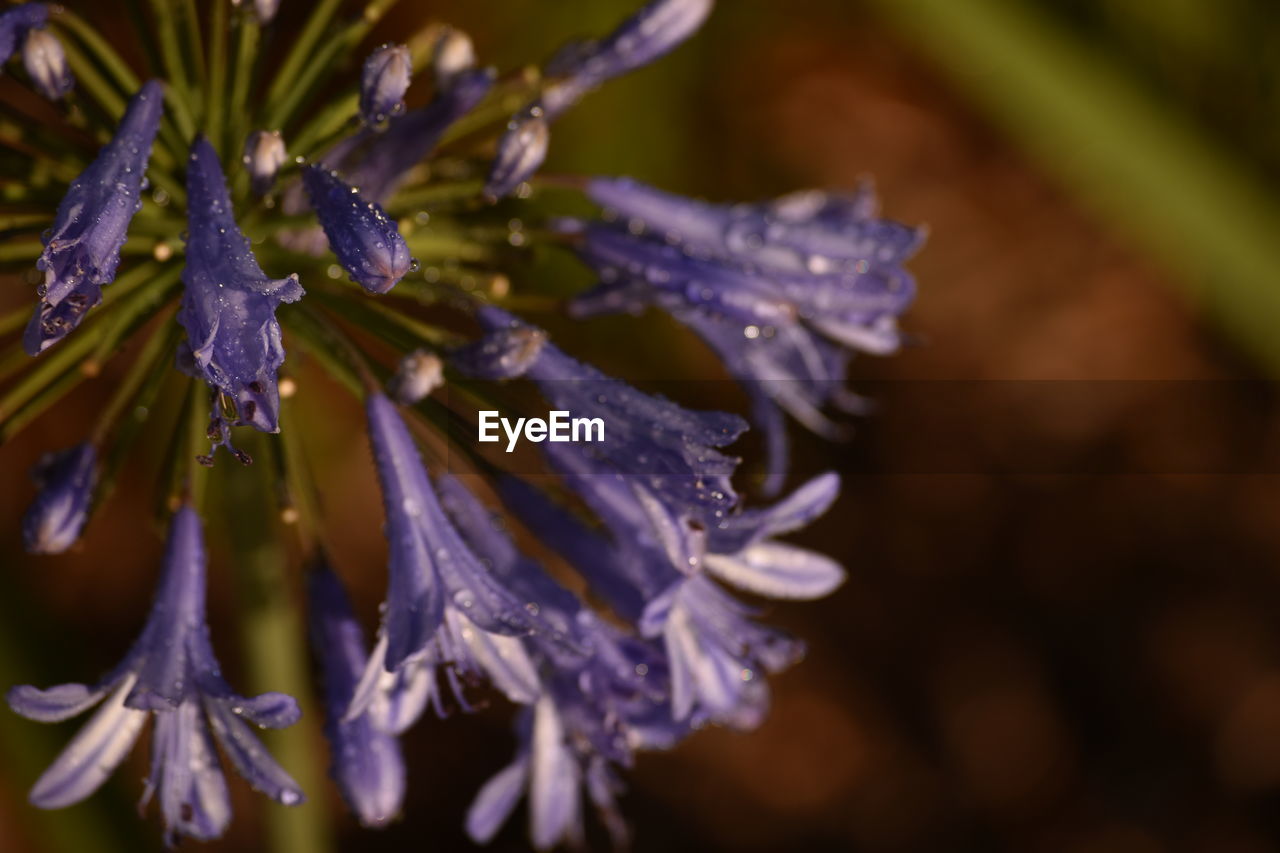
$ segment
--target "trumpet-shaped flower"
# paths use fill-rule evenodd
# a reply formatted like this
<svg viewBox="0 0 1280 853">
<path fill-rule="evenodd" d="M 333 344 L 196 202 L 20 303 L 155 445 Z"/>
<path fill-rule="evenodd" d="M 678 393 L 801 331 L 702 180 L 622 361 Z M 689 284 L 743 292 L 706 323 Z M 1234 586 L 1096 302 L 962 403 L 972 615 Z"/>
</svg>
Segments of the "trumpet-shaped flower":
<svg viewBox="0 0 1280 853">
<path fill-rule="evenodd" d="M 285 805 L 296 805 L 304 799 L 297 785 L 266 751 L 248 724 L 272 728 L 288 727 L 300 717 L 297 703 L 289 696 L 273 692 L 249 698 L 236 695 L 223 679 L 211 645 L 205 618 L 205 556 L 200 521 L 192 507 L 184 506 L 174 515 L 165 551 L 163 571 L 149 619 L 136 643 L 120 664 L 97 685 L 65 684 L 44 690 L 22 685 L 9 691 L 7 701 L 16 712 L 36 721 L 55 722 L 73 717 L 101 703 L 92 719 L 37 781 L 29 796 L 34 805 L 54 809 L 76 803 L 93 793 L 117 767 L 135 742 L 149 713 L 154 715 L 152 761 L 143 801 L 158 792 L 169 841 L 183 835 L 204 840 L 221 836 L 230 819 L 230 799 L 214 745 L 215 739 L 238 772 L 259 791 Z"/>
</svg>

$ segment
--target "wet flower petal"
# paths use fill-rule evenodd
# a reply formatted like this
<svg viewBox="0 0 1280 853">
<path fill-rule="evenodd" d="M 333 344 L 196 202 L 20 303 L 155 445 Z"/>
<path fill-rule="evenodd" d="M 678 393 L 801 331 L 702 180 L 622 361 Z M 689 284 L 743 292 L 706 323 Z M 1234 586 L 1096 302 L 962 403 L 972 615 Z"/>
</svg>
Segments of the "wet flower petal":
<svg viewBox="0 0 1280 853">
<path fill-rule="evenodd" d="M 498 144 L 497 155 L 491 165 L 483 195 L 494 202 L 508 195 L 522 183 L 530 179 L 545 160 L 550 140 L 550 130 L 541 105 L 536 103 L 512 118 Z"/>
<path fill-rule="evenodd" d="M 279 401 L 276 374 L 284 359 L 280 327 L 274 313 L 280 304 L 298 300 L 304 295 L 296 275 L 273 281 L 262 271 L 234 219 L 226 182 L 215 151 L 206 139 L 200 137 L 194 142 L 188 164 L 188 230 L 186 263 L 182 275 L 185 288 L 179 319 L 187 333 L 193 373 L 235 401 L 239 424 L 247 424 L 265 432 L 277 432 Z"/>
<path fill-rule="evenodd" d="M 385 294 L 411 270 L 414 261 L 395 221 L 389 218 L 378 203 L 366 201 L 356 189 L 346 184 L 333 171 L 310 165 L 303 170 L 303 180 L 312 205 L 323 227 L 331 248 L 352 279 L 373 294 Z"/>
<path fill-rule="evenodd" d="M 101 286 L 113 281 L 131 220 L 141 205 L 140 195 L 151 147 L 159 126 L 163 104 L 163 92 L 160 82 L 148 81 L 131 100 L 112 141 L 101 150 L 95 160 L 71 184 L 58 209 L 53 226 L 42 239 L 45 247 L 36 267 L 46 275 L 39 291 L 41 301 L 24 333 L 24 349 L 34 356 L 66 336 L 79 325 L 87 311 L 101 302 Z"/>
<path fill-rule="evenodd" d="M 404 96 L 410 84 L 412 68 L 412 63 L 408 47 L 401 44 L 385 44 L 375 50 L 365 61 L 362 72 L 360 98 L 360 113 L 367 125 L 378 128 L 384 125 L 390 117 L 400 114 L 405 110 Z"/>
</svg>

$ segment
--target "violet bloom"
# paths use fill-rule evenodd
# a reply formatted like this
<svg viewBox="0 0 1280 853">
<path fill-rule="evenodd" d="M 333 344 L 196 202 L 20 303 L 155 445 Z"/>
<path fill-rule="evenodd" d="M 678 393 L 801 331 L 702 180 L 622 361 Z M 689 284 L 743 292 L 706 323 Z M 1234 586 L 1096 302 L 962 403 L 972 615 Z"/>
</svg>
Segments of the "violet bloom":
<svg viewBox="0 0 1280 853">
<path fill-rule="evenodd" d="M 23 47 L 23 57 L 24 65 L 36 89 L 49 100 L 60 100 L 68 94 L 74 86 L 74 78 L 69 68 L 63 47 L 55 36 L 43 29 L 33 29 L 28 32 Z"/>
<path fill-rule="evenodd" d="M 384 126 L 388 119 L 403 112 L 405 108 L 404 96 L 410 85 L 412 69 L 411 57 L 407 45 L 385 44 L 378 48 L 366 59 L 362 71 L 359 107 L 361 116 L 366 124 L 376 129 Z"/>
<path fill-rule="evenodd" d="M 45 3 L 31 2 L 9 7 L 0 12 L 0 67 L 8 62 L 29 31 L 45 27 L 48 23 L 49 9 Z"/>
<path fill-rule="evenodd" d="M 308 573 L 308 596 L 313 647 L 321 663 L 326 713 L 325 734 L 330 744 L 331 774 L 347 802 L 363 825 L 372 827 L 385 825 L 400 813 L 405 789 L 405 766 L 397 737 L 379 729 L 367 712 L 347 720 L 346 715 L 367 657 L 362 631 L 340 581 L 322 560 Z"/>
<path fill-rule="evenodd" d="M 6 700 L 17 713 L 40 722 L 56 722 L 73 717 L 103 701 L 95 715 L 37 781 L 30 794 L 31 803 L 43 808 L 59 808 L 79 802 L 97 789 L 128 754 L 150 712 L 154 714 L 151 770 L 143 797 L 145 804 L 157 790 L 170 844 L 180 835 L 205 840 L 222 836 L 231 818 L 230 798 L 214 744 L 215 739 L 235 768 L 254 788 L 286 806 L 304 801 L 298 786 L 269 755 L 246 721 L 268 728 L 288 727 L 300 717 L 297 703 L 287 695 L 272 692 L 249 698 L 235 694 L 223 679 L 212 649 L 205 617 L 205 556 L 200 521 L 192 507 L 183 505 L 173 517 L 165 552 L 163 571 L 147 625 L 124 660 L 97 685 L 65 684 L 42 690 L 27 685 L 10 689 Z"/>
<path fill-rule="evenodd" d="M 581 257 L 600 274 L 602 285 L 574 301 L 577 316 L 661 307 L 696 332 L 712 347 L 752 397 L 753 421 L 765 431 L 769 453 L 769 491 L 778 490 L 786 470 L 787 436 L 778 406 L 818 433 L 835 438 L 845 433 L 822 412 L 829 407 L 857 414 L 864 404 L 844 389 L 847 364 L 854 351 L 885 355 L 899 349 L 902 340 L 896 320 L 914 299 L 915 282 L 901 265 L 919 248 L 925 232 L 878 217 L 875 195 L 868 185 L 848 196 L 809 191 L 756 205 L 714 205 L 667 194 L 629 179 L 594 179 L 588 186 L 588 195 L 606 210 L 606 222 L 569 225 L 582 235 Z"/>
<path fill-rule="evenodd" d="M 524 639 L 539 667 L 541 683 L 537 703 L 517 722 L 518 750 L 514 761 L 484 786 L 474 801 L 467 818 L 467 832 L 479 844 L 489 841 L 509 816 L 522 793 L 528 792 L 532 838 L 539 848 L 581 838 L 583 788 L 618 844 L 625 842 L 626 828 L 613 799 L 619 786 L 612 768 L 631 766 L 634 748 L 668 746 L 687 731 L 659 740 L 648 731 L 651 719 L 671 719 L 666 707 L 666 666 L 656 648 L 607 624 L 533 562 L 520 555 L 492 516 L 455 477 L 440 477 L 437 484 L 444 507 L 467 542 L 503 582 L 523 596 L 540 602 L 542 618 L 572 640 L 568 645 L 540 633 Z M 564 519 L 553 521 L 576 540 L 579 534 L 591 535 Z"/>
<path fill-rule="evenodd" d="M 259 130 L 251 134 L 246 141 L 242 158 L 243 163 L 250 176 L 251 188 L 255 195 L 264 196 L 269 192 L 280 169 L 287 160 L 286 147 L 280 131 L 271 131 Z"/>
<path fill-rule="evenodd" d="M 44 456 L 32 473 L 39 492 L 22 520 L 25 549 L 30 553 L 53 554 L 65 552 L 79 537 L 87 520 L 97 473 L 97 450 L 91 442 L 84 442 L 74 447 Z"/>
<path fill-rule="evenodd" d="M 535 605 L 528 607 L 494 579 L 445 516 L 405 423 L 388 397 L 371 393 L 366 403 L 370 440 L 382 490 L 390 555 L 387 601 L 378 638 L 347 716 L 369 710 L 400 722 L 383 722 L 386 729 L 398 729 L 415 718 L 429 697 L 438 697 L 435 681 L 436 670 L 442 667 L 461 700 L 461 677 L 486 675 L 516 701 L 528 701 L 537 684 L 517 638 L 539 628 Z"/>
<path fill-rule="evenodd" d="M 545 160 L 549 143 L 549 125 L 540 104 L 535 103 L 511 119 L 504 134 L 499 140 L 496 157 L 491 165 L 484 190 L 484 196 L 493 202 L 503 198 L 533 176 Z"/>
<path fill-rule="evenodd" d="M 771 508 L 749 510 L 724 520 L 708 534 L 707 551 L 700 563 L 703 570 L 681 579 L 649 603 L 641 622 L 642 634 L 664 638 L 672 681 L 672 712 L 680 720 L 699 709 L 713 720 L 741 729 L 756 728 L 768 707 L 768 691 L 762 675 L 781 670 L 798 660 L 804 650 L 801 643 L 750 621 L 751 612 L 710 581 L 707 575 L 754 594 L 781 599 L 811 599 L 827 595 L 844 581 L 844 570 L 829 557 L 772 539 L 805 526 L 827 510 L 838 493 L 839 479 L 832 473 L 814 479 Z"/>
<path fill-rule="evenodd" d="M 524 375 L 535 381 L 553 409 L 572 411 L 576 417 L 601 418 L 607 425 L 604 442 L 590 444 L 543 445 L 546 453 L 562 451 L 588 456 L 649 491 L 666 507 L 708 523 L 726 513 L 738 500 L 729 479 L 739 460 L 718 451 L 735 440 L 747 429 L 742 419 L 729 413 L 691 411 L 661 397 L 649 395 L 572 358 L 549 343 L 540 347 Z M 490 332 L 508 336 L 529 326 L 499 309 L 488 307 L 479 312 L 480 321 Z"/>
<path fill-rule="evenodd" d="M 188 231 L 185 266 L 182 274 L 185 290 L 178 319 L 186 330 L 192 373 L 236 402 L 237 424 L 247 424 L 265 432 L 278 432 L 277 372 L 284 359 L 281 330 L 274 313 L 280 304 L 298 300 L 304 295 L 296 274 L 276 281 L 268 278 L 255 260 L 249 243 L 236 224 L 226 182 L 215 151 L 202 135 L 195 140 L 188 163 Z"/>
<path fill-rule="evenodd" d="M 331 248 L 341 264 L 355 281 L 371 294 L 385 294 L 411 270 L 414 261 L 395 221 L 389 218 L 377 203 L 364 200 L 356 189 L 346 184 L 331 170 L 309 165 L 303 170 L 303 182 L 312 205 L 323 227 Z"/>
<path fill-rule="evenodd" d="M 57 342 L 77 327 L 88 310 L 101 302 L 101 286 L 113 281 L 132 216 L 141 208 L 140 193 L 151 148 L 162 114 L 163 90 L 159 81 L 148 81 L 131 100 L 113 139 L 72 183 L 58 208 L 53 226 L 43 238 L 45 248 L 36 265 L 46 276 L 38 291 L 41 300 L 24 334 L 24 348 L 29 355 L 35 355 Z"/>
</svg>

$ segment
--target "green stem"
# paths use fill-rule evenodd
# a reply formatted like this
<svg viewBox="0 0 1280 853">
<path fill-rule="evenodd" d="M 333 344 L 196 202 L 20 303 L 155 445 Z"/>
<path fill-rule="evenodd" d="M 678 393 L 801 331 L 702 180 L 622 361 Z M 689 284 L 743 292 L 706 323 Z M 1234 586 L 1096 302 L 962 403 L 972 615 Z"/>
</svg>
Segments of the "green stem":
<svg viewBox="0 0 1280 853">
<path fill-rule="evenodd" d="M 266 101 L 268 107 L 264 114 L 269 116 L 272 111 L 271 105 L 283 99 L 286 94 L 295 87 L 296 80 L 303 66 L 314 52 L 315 45 L 325 32 L 343 0 L 319 0 L 312 8 L 311 15 L 276 74 L 267 92 Z M 265 127 L 278 129 L 279 125 L 268 122 Z"/>
<path fill-rule="evenodd" d="M 248 93 L 255 75 L 260 29 L 255 17 L 246 9 L 243 14 L 237 15 L 236 32 L 235 61 L 231 71 L 232 79 L 228 104 L 229 117 L 227 150 L 233 158 L 238 155 L 244 144 L 248 131 Z"/>
<path fill-rule="evenodd" d="M 1043 163 L 1117 225 L 1141 240 L 1216 320 L 1271 370 L 1280 372 L 1280 337 L 1274 319 L 1280 316 L 1280 208 L 1268 186 L 1228 151 L 1220 150 L 1188 117 L 1172 111 L 1144 89 L 1120 66 L 1055 22 L 1039 5 L 1002 0 L 874 0 L 886 18 L 910 36 L 984 108 Z"/>
<path fill-rule="evenodd" d="M 166 88 L 166 103 L 182 138 L 190 140 L 196 134 L 196 123 L 188 107 L 192 100 L 192 89 L 186 70 L 179 43 L 177 23 L 174 18 L 174 10 L 177 4 L 172 0 L 149 0 L 164 70 L 168 84 Z"/>
<path fill-rule="evenodd" d="M 208 76 L 205 87 L 205 108 L 204 131 L 215 150 L 221 154 L 226 150 L 223 145 L 223 131 L 225 119 L 224 104 L 227 70 L 228 0 L 211 0 L 210 11 L 209 36 L 211 40 L 208 61 Z"/>
<path fill-rule="evenodd" d="M 277 516 L 270 505 L 273 443 L 267 436 L 253 435 L 251 453 L 261 461 L 225 480 L 228 531 L 236 556 L 238 594 L 237 603 L 250 693 L 280 691 L 296 697 L 303 709 L 301 721 L 286 729 L 264 733 L 263 738 L 272 753 L 311 797 L 295 808 L 268 804 L 265 813 L 271 850 L 318 852 L 332 849 L 333 843 L 325 800 L 322 738 L 317 722 L 322 716 L 311 688 L 304 630 L 299 615 L 301 608 L 287 572 L 288 556 L 271 520 Z"/>
</svg>

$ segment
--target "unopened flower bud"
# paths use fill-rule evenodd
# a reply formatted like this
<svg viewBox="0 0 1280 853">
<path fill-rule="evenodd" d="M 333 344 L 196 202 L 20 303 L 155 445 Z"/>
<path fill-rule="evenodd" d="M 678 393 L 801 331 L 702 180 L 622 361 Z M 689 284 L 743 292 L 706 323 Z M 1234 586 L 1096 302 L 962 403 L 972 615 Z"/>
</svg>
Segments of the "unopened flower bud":
<svg viewBox="0 0 1280 853">
<path fill-rule="evenodd" d="M 59 100 L 70 92 L 74 84 L 74 79 L 70 71 L 62 45 L 56 37 L 44 29 L 33 29 L 27 33 L 23 49 L 23 59 L 26 70 L 36 88 L 42 95 L 50 100 Z"/>
<path fill-rule="evenodd" d="M 473 44 L 467 34 L 448 27 L 441 35 L 434 46 L 433 67 L 438 87 L 443 89 L 449 87 L 456 75 L 475 66 L 476 60 Z"/>
<path fill-rule="evenodd" d="M 545 119 L 542 107 L 535 103 L 511 119 L 505 133 L 498 144 L 497 154 L 491 168 L 483 194 L 492 201 L 505 197 L 535 173 L 545 160 L 549 143 L 549 127 Z"/>
<path fill-rule="evenodd" d="M 93 444 L 86 442 L 69 449 L 46 455 L 32 472 L 39 491 L 23 522 L 24 543 L 28 552 L 44 554 L 64 553 L 78 538 L 86 522 L 96 478 L 97 453 Z"/>
<path fill-rule="evenodd" d="M 400 405 L 413 405 L 425 398 L 433 391 L 444 384 L 443 363 L 439 357 L 423 350 L 416 350 L 406 355 L 400 362 L 396 372 L 388 383 L 388 392 Z"/>
<path fill-rule="evenodd" d="M 280 132 L 260 130 L 251 134 L 246 141 L 242 160 L 249 173 L 253 192 L 259 196 L 264 196 L 269 192 L 279 170 L 287 160 L 286 147 Z"/>
<path fill-rule="evenodd" d="M 369 56 L 364 65 L 361 79 L 360 112 L 366 124 L 375 127 L 383 126 L 389 118 L 404 111 L 404 96 L 410 84 L 412 65 L 409 49 L 405 45 L 387 44 L 380 47 Z"/>
<path fill-rule="evenodd" d="M 344 182 L 334 172 L 310 164 L 303 171 L 303 184 L 328 239 L 330 247 L 350 276 L 370 293 L 382 294 L 387 292 L 412 269 L 415 263 L 395 221 L 389 218 L 378 204 L 364 200 L 358 191 Z"/>
</svg>

